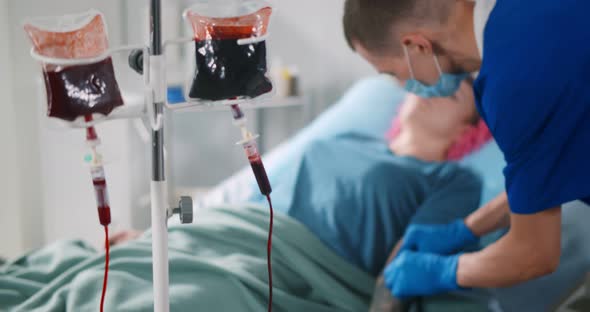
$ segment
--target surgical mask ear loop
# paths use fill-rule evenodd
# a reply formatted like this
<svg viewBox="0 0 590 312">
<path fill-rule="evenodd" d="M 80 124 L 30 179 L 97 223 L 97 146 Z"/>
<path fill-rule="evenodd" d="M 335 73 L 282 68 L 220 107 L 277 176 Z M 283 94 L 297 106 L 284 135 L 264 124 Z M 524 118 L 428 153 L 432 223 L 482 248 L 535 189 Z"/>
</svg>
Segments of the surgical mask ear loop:
<svg viewBox="0 0 590 312">
<path fill-rule="evenodd" d="M 405 45 L 403 45 L 403 48 L 405 56 L 408 66 L 411 78 L 412 79 L 416 80 L 413 69 L 407 46 Z"/>
<path fill-rule="evenodd" d="M 438 71 L 441 78 L 442 78 L 443 75 L 441 67 L 437 56 L 435 55 L 434 54 L 434 59 L 435 65 Z M 455 94 L 448 97 L 454 98 L 458 98 L 457 96 L 457 92 L 455 92 Z"/>
<path fill-rule="evenodd" d="M 406 60 L 407 61 L 410 73 L 412 79 L 416 80 L 412 65 L 407 46 L 403 45 L 404 52 Z M 435 66 L 439 74 L 439 80 L 443 74 L 438 58 L 436 54 L 433 54 L 433 58 L 434 60 Z"/>
<path fill-rule="evenodd" d="M 436 54 L 433 54 L 434 61 L 437 71 L 438 69 L 439 75 L 439 80 L 440 78 L 441 76 L 442 78 L 443 73 L 440 65 L 439 62 L 438 58 Z"/>
</svg>

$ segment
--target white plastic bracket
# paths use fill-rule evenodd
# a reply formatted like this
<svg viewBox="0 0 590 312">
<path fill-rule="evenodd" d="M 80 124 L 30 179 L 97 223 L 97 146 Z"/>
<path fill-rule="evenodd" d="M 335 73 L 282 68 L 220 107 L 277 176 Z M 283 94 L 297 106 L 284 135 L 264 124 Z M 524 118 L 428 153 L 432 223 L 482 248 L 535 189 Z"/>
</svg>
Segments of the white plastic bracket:
<svg viewBox="0 0 590 312">
<path fill-rule="evenodd" d="M 269 36 L 268 32 L 267 34 L 266 34 L 262 36 L 256 36 L 248 38 L 238 39 L 237 42 L 238 45 L 246 45 L 261 42 L 267 40 Z"/>
</svg>

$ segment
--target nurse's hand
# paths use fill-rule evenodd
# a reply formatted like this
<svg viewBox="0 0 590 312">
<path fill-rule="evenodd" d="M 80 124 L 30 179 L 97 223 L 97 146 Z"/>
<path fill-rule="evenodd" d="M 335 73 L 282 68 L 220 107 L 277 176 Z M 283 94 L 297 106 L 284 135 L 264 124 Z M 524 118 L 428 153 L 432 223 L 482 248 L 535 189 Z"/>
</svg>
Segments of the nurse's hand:
<svg viewBox="0 0 590 312">
<path fill-rule="evenodd" d="M 412 297 L 433 295 L 445 292 L 459 290 L 460 288 L 457 283 L 457 271 L 459 255 L 447 256 L 442 256 L 434 254 L 404 251 L 384 270 L 384 277 L 386 286 L 391 291 L 393 296 L 400 299 L 406 299 Z"/>
<path fill-rule="evenodd" d="M 465 224 L 464 220 L 458 220 L 452 223 L 443 225 L 410 225 L 406 232 L 402 246 L 401 251 L 407 250 L 432 253 L 444 255 L 452 254 L 460 251 L 465 247 L 479 241 L 479 239 Z"/>
</svg>

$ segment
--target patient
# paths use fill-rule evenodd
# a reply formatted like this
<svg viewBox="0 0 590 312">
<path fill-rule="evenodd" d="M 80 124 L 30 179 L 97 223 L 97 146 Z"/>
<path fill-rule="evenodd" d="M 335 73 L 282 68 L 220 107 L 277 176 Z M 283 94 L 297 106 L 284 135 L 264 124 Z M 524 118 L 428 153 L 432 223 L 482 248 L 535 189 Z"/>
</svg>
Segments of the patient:
<svg viewBox="0 0 590 312">
<path fill-rule="evenodd" d="M 409 95 L 399 112 L 398 130 L 393 140 L 363 136 L 353 133 L 316 141 L 305 146 L 281 173 L 287 171 L 273 186 L 272 199 L 277 210 L 301 222 L 290 222 L 283 216 L 277 216 L 274 259 L 275 287 L 280 290 L 277 302 L 287 311 L 316 310 L 323 306 L 326 311 L 362 310 L 366 305 L 373 281 L 367 274 L 358 274 L 359 268 L 377 277 L 410 223 L 446 223 L 465 216 L 478 207 L 481 183 L 474 174 L 456 164 L 447 161 L 452 151 L 478 119 L 468 83 L 464 83 L 454 98 L 423 100 Z M 238 213 L 228 216 L 225 208 L 211 209 L 197 218 L 197 226 L 171 227 L 171 301 L 179 311 L 190 307 L 219 306 L 220 302 L 239 305 L 254 301 L 257 305 L 242 310 L 259 311 L 266 302 L 266 268 L 264 243 L 266 238 L 267 220 L 266 209 L 250 210 L 248 205 L 236 205 Z M 102 284 L 102 255 L 81 244 L 68 254 L 60 253 L 65 248 L 50 248 L 23 258 L 10 268 L 15 274 L 0 270 L 0 282 L 15 284 L 14 275 L 21 279 L 19 291 L 0 291 L 0 298 L 16 298 L 14 304 L 30 307 L 60 300 L 55 306 L 84 303 L 89 307 L 95 308 L 97 288 Z M 150 238 L 147 234 L 139 240 L 112 250 L 112 274 L 109 278 L 110 304 L 122 310 L 151 310 L 151 257 Z M 388 290 L 378 285 L 372 311 L 391 311 L 391 296 Z M 113 244 L 135 238 L 136 233 L 128 232 L 115 237 Z M 27 266 L 38 263 L 40 258 L 47 264 L 35 270 Z M 301 224 L 324 243 L 317 242 Z M 262 197 L 251 200 L 266 205 Z M 224 300 L 229 292 L 235 300 Z M 138 300 L 121 300 L 131 295 Z M 355 266 L 346 266 L 342 258 Z M 40 285 L 32 288 L 30 280 Z M 582 245 L 572 245 L 576 250 Z M 354 309 L 351 304 L 358 301 Z"/>
<path fill-rule="evenodd" d="M 407 226 L 412 223 L 445 223 L 464 217 L 477 208 L 480 200 L 481 182 L 472 172 L 447 161 L 450 148 L 479 120 L 469 82 L 465 82 L 453 98 L 424 100 L 409 94 L 400 109 L 399 118 L 399 133 L 389 146 L 385 140 L 350 134 L 331 139 L 315 141 L 307 146 L 301 159 L 292 165 L 293 174 L 273 186 L 272 196 L 275 209 L 298 220 L 340 256 L 374 276 L 378 275 L 384 267 L 389 255 L 403 235 Z M 124 232 L 116 235 L 110 242 L 119 243 L 136 237 L 139 232 Z M 258 196 L 250 200 L 265 205 L 265 197 Z"/>
<path fill-rule="evenodd" d="M 276 211 L 296 219 L 340 258 L 375 277 L 379 275 L 410 223 L 446 223 L 466 216 L 476 209 L 480 201 L 481 183 L 474 174 L 456 164 L 447 161 L 450 151 L 478 119 L 469 84 L 465 82 L 454 98 L 423 100 L 409 95 L 400 108 L 397 137 L 389 142 L 381 138 L 369 137 L 351 133 L 308 143 L 284 171 L 289 171 L 273 184 L 272 198 Z M 376 301 L 380 312 L 383 305 L 391 303 L 389 292 L 378 286 L 378 297 Z M 287 263 L 280 261 L 284 249 L 277 249 L 275 254 L 277 275 Z M 124 233 L 114 238 L 114 243 L 132 239 L 136 233 Z M 266 206 L 265 199 L 261 196 L 250 200 Z M 277 248 L 285 238 L 277 231 Z M 185 227 L 187 232 L 201 231 L 201 228 Z M 276 287 L 283 290 L 291 289 L 286 285 Z M 297 248 L 307 250 L 306 242 Z M 220 275 L 218 282 L 227 281 Z M 295 291 L 294 296 L 306 296 Z M 126 252 L 125 248 L 118 248 L 119 252 Z M 333 270 L 343 270 L 342 266 Z M 296 284 L 298 290 L 303 286 Z M 367 295 L 371 290 L 365 288 Z"/>
<path fill-rule="evenodd" d="M 389 255 L 403 235 L 407 226 L 412 223 L 445 223 L 464 217 L 477 208 L 480 200 L 481 182 L 472 172 L 446 161 L 449 150 L 478 119 L 470 85 L 465 82 L 454 98 L 425 100 L 409 95 L 400 111 L 400 131 L 397 137 L 389 146 L 384 140 L 360 136 L 353 133 L 326 140 L 318 140 L 306 146 L 302 159 L 292 165 L 295 172 L 289 181 L 281 181 L 274 185 L 273 198 L 276 209 L 300 221 L 336 253 L 358 267 L 375 276 L 381 272 Z M 255 199 L 263 204 L 263 198 Z"/>
<path fill-rule="evenodd" d="M 384 140 L 350 134 L 331 139 L 317 141 L 307 146 L 300 162 L 294 164 L 296 172 L 292 181 L 281 181 L 275 186 L 274 197 L 276 208 L 303 223 L 328 246 L 346 260 L 374 276 L 378 275 L 393 256 L 407 226 L 413 223 L 430 224 L 450 222 L 465 217 L 478 207 L 480 200 L 481 184 L 477 177 L 468 170 L 446 161 L 451 151 L 479 121 L 470 84 L 466 81 L 453 98 L 423 99 L 408 94 L 400 109 L 395 137 L 388 146 Z M 395 303 L 379 278 L 372 304 L 372 311 L 392 311 Z"/>
</svg>

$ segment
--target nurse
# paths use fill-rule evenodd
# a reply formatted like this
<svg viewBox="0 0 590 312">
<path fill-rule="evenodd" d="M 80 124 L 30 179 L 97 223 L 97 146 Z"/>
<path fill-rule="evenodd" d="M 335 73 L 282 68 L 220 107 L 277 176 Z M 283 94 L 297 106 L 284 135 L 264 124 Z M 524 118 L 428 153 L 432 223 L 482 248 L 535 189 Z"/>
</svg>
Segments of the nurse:
<svg viewBox="0 0 590 312">
<path fill-rule="evenodd" d="M 394 261 L 386 267 L 384 275 L 388 287 L 396 297 L 427 295 L 467 288 L 510 286 L 549 274 L 557 268 L 560 256 L 561 208 L 563 204 L 576 200 L 590 201 L 590 1 L 578 0 L 483 0 L 475 2 L 464 0 L 347 0 L 343 19 L 345 34 L 350 46 L 380 72 L 393 75 L 404 82 L 407 90 L 424 97 L 439 97 L 452 96 L 467 73 L 479 72 L 474 88 L 478 109 L 488 125 L 505 156 L 507 165 L 504 169 L 506 192 L 465 219 L 443 226 L 418 225 L 408 228 L 400 252 Z M 495 230 L 507 227 L 511 228 L 502 239 L 480 252 L 455 254 L 462 247 Z"/>
</svg>

